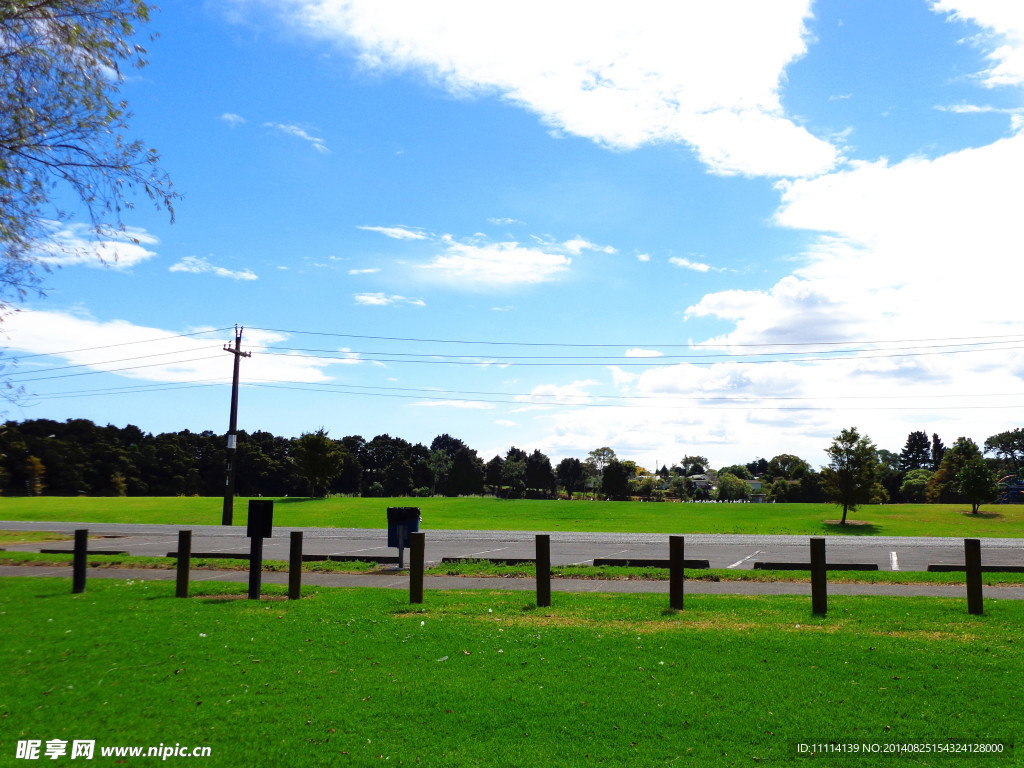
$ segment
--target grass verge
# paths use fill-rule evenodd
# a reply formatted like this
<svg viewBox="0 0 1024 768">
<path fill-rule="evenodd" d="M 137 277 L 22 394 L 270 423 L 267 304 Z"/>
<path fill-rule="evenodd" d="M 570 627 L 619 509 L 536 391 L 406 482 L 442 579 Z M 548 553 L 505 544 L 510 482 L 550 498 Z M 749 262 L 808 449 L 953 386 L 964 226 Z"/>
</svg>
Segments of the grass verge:
<svg viewBox="0 0 1024 768">
<path fill-rule="evenodd" d="M 906 571 L 830 571 L 828 577 L 830 583 L 959 585 L 964 583 L 964 573 L 937 573 Z M 607 580 L 669 580 L 668 569 L 634 567 L 573 565 L 552 567 L 553 578 Z M 536 569 L 531 565 L 498 565 L 484 560 L 467 560 L 462 562 L 441 564 L 427 568 L 424 573 L 429 576 L 455 576 L 503 579 L 512 578 L 534 578 Z M 711 569 L 687 569 L 686 579 L 716 582 L 810 582 L 810 571 Z M 117 555 L 89 555 L 88 563 L 91 568 L 134 568 L 172 570 L 176 568 L 176 558 Z M 365 573 L 394 572 L 393 567 L 362 561 L 342 562 L 303 562 L 303 573 Z M 70 566 L 73 558 L 71 554 L 48 554 L 16 552 L 0 552 L 0 565 L 49 566 Z M 193 558 L 192 567 L 198 569 L 248 571 L 248 561 L 230 558 Z M 991 586 L 1024 584 L 1024 574 L 1006 573 L 982 573 L 983 584 Z M 263 560 L 263 572 L 287 572 L 289 563 L 283 560 Z"/>
<path fill-rule="evenodd" d="M 833 742 L 892 744 L 1003 743 L 999 758 L 904 756 L 900 765 L 1007 765 L 1015 762 L 1024 662 L 1024 603 L 990 600 L 984 617 L 968 616 L 959 600 L 833 597 L 826 617 L 811 617 L 806 598 L 690 596 L 685 612 L 666 611 L 664 595 L 559 595 L 553 608 L 535 609 L 514 592 L 427 592 L 425 605 L 411 609 L 403 594 L 387 590 L 307 588 L 303 601 L 243 600 L 244 586 L 203 583 L 191 599 L 173 599 L 173 584 L 111 580 L 91 582 L 86 594 L 70 595 L 65 579 L 2 579 L 0 585 L 0 663 L 5 671 L 0 707 L 4 725 L 0 754 L 12 764 L 18 739 L 95 739 L 97 765 L 119 762 L 99 755 L 102 746 L 171 744 L 211 747 L 203 765 L 405 765 L 442 766 L 605 765 L 612 766 L 801 764 L 796 744 Z M 879 758 L 819 757 L 817 765 L 876 765 Z"/>
</svg>

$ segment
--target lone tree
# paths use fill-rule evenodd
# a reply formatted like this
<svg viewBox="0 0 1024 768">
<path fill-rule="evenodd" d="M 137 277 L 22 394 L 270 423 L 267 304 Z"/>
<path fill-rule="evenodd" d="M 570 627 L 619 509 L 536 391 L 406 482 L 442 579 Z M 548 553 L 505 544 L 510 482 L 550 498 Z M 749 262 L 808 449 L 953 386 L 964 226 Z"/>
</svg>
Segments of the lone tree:
<svg viewBox="0 0 1024 768">
<path fill-rule="evenodd" d="M 148 22 L 150 6 L 141 0 L 10 0 L 0 3 L 0 248 L 0 311 L 40 286 L 39 268 L 46 270 L 46 260 L 70 250 L 58 237 L 59 222 L 70 220 L 72 207 L 85 212 L 95 239 L 108 239 L 111 231 L 124 231 L 121 212 L 132 207 L 130 195 L 139 190 L 172 215 L 174 195 L 168 177 L 159 169 L 157 152 L 125 136 L 131 115 L 119 95 L 123 68 L 138 69 L 146 66 L 146 51 L 134 41 L 135 25 Z"/>
<path fill-rule="evenodd" d="M 307 482 L 310 498 L 326 495 L 330 482 L 341 473 L 344 461 L 344 453 L 328 435 L 325 429 L 321 428 L 315 432 L 302 434 L 295 442 L 291 451 L 291 458 L 297 472 Z"/>
<path fill-rule="evenodd" d="M 843 507 L 841 524 L 846 525 L 848 511 L 856 511 L 857 507 L 870 502 L 873 496 L 878 462 L 875 444 L 865 436 L 862 437 L 855 428 L 843 429 L 826 451 L 830 460 L 828 465 L 821 470 L 821 485 L 827 500 Z"/>
<path fill-rule="evenodd" d="M 972 507 L 972 514 L 977 514 L 981 504 L 994 501 L 998 496 L 998 489 L 995 478 L 986 461 L 980 456 L 971 456 L 965 462 L 958 472 L 956 478 L 958 491 Z"/>
</svg>

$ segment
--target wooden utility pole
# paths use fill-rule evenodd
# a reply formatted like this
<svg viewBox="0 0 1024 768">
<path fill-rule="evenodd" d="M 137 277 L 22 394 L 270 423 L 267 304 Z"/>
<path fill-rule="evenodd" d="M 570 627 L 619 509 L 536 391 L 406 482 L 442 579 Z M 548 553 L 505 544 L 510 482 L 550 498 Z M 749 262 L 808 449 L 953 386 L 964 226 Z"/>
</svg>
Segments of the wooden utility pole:
<svg viewBox="0 0 1024 768">
<path fill-rule="evenodd" d="M 237 441 L 237 420 L 240 361 L 241 357 L 250 357 L 252 353 L 240 351 L 243 328 L 235 325 L 235 345 L 233 349 L 230 345 L 223 346 L 224 351 L 231 352 L 234 356 L 233 374 L 229 428 L 227 436 L 226 465 L 226 481 L 222 517 L 222 525 L 233 525 L 233 504 L 235 488 Z"/>
</svg>

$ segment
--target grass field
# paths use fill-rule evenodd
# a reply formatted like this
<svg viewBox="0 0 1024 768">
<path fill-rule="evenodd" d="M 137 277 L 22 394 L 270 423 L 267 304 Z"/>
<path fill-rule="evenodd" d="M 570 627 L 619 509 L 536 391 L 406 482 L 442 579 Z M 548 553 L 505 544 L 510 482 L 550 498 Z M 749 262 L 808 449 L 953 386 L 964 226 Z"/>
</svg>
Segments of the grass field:
<svg viewBox="0 0 1024 768">
<path fill-rule="evenodd" d="M 491 498 L 433 498 L 411 499 L 334 498 L 313 500 L 296 498 L 277 499 L 273 518 L 276 526 L 386 528 L 386 509 L 390 506 L 416 506 L 422 508 L 423 529 L 583 531 L 610 532 L 888 535 L 893 536 L 1024 537 L 1024 505 L 993 505 L 983 507 L 981 513 L 973 516 L 961 505 L 875 505 L 863 507 L 850 517 L 867 524 L 847 527 L 826 523 L 840 516 L 840 509 L 829 504 L 699 504 L 620 502 L 502 500 Z M 222 499 L 193 497 L 162 498 L 14 497 L 0 499 L 0 520 L 220 525 Z M 236 500 L 234 524 L 245 524 L 247 499 Z"/>
<path fill-rule="evenodd" d="M 206 766 L 374 765 L 529 766 L 798 765 L 797 742 L 909 743 L 1003 742 L 1002 757 L 903 757 L 899 765 L 1014 765 L 1020 727 L 1024 665 L 1024 603 L 988 600 L 984 617 L 968 616 L 960 600 L 833 597 L 827 617 L 813 618 L 806 598 L 690 596 L 684 612 L 667 611 L 665 596 L 557 595 L 553 608 L 537 609 L 521 594 L 496 591 L 428 593 L 421 610 L 410 610 L 405 593 L 388 590 L 309 589 L 301 602 L 224 599 L 245 586 L 196 584 L 205 594 L 185 600 L 173 598 L 173 584 L 95 580 L 83 595 L 70 595 L 66 580 L 34 579 L 0 581 L 0 662 L 6 675 L 0 693 L 0 764 L 26 764 L 13 758 L 18 740 L 95 739 L 97 765 L 115 765 L 117 758 L 99 756 L 104 746 L 210 746 Z M 813 765 L 858 766 L 889 761 L 817 756 Z"/>
</svg>

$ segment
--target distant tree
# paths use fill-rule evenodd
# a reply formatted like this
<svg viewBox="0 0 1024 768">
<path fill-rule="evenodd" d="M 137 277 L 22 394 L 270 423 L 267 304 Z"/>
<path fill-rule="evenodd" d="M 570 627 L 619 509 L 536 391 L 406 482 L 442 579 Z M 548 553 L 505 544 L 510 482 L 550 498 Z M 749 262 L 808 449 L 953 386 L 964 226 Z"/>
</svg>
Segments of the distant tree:
<svg viewBox="0 0 1024 768">
<path fill-rule="evenodd" d="M 1018 428 L 1011 431 L 1001 432 L 986 439 L 984 445 L 984 454 L 994 453 L 996 458 L 1000 463 L 1000 469 L 1007 474 L 1015 472 L 1024 465 L 1024 430 Z"/>
<path fill-rule="evenodd" d="M 495 455 L 485 466 L 485 476 L 486 484 L 491 487 L 491 492 L 499 496 L 502 484 L 502 469 L 504 462 L 501 456 Z"/>
<path fill-rule="evenodd" d="M 110 481 L 111 487 L 115 496 L 119 497 L 123 497 L 127 496 L 127 484 L 124 476 L 120 471 L 115 471 L 112 475 Z"/>
<path fill-rule="evenodd" d="M 613 449 L 606 446 L 590 451 L 586 462 L 594 467 L 598 475 L 602 474 L 606 466 L 612 461 L 616 459 L 616 455 Z"/>
<path fill-rule="evenodd" d="M 463 446 L 456 451 L 452 459 L 452 466 L 448 484 L 447 496 L 461 496 L 476 495 L 483 492 L 486 470 L 483 462 L 475 450 Z"/>
<path fill-rule="evenodd" d="M 745 465 L 751 477 L 748 479 L 754 479 L 760 477 L 768 472 L 768 461 L 763 458 L 759 458 L 753 461 L 749 462 Z"/>
<path fill-rule="evenodd" d="M 862 437 L 855 428 L 843 429 L 826 451 L 830 462 L 821 472 L 821 484 L 827 500 L 843 507 L 842 524 L 846 524 L 848 511 L 855 511 L 861 505 L 870 503 L 875 492 L 877 457 L 875 445 L 865 436 Z"/>
<path fill-rule="evenodd" d="M 680 462 L 683 471 L 686 476 L 705 474 L 710 463 L 706 457 L 702 456 L 694 456 L 684 455 Z"/>
<path fill-rule="evenodd" d="M 344 458 L 341 450 L 329 437 L 327 432 L 322 427 L 315 432 L 303 433 L 294 443 L 290 454 L 297 473 L 306 481 L 310 498 L 325 494 L 330 483 L 341 471 Z"/>
<path fill-rule="evenodd" d="M 555 475 L 548 457 L 536 448 L 533 453 L 527 456 L 525 482 L 528 489 L 532 489 L 544 495 L 554 493 L 556 484 Z"/>
<path fill-rule="evenodd" d="M 27 479 L 27 490 L 29 495 L 34 496 L 39 496 L 46 487 L 44 482 L 45 476 L 45 468 L 40 458 L 31 454 L 27 459 L 25 466 L 25 471 Z"/>
<path fill-rule="evenodd" d="M 959 437 L 945 453 L 941 464 L 938 470 L 928 483 L 927 494 L 927 502 L 932 503 L 960 503 L 968 501 L 960 492 L 958 476 L 962 468 L 973 458 L 982 459 L 982 454 L 976 443 L 968 437 Z"/>
<path fill-rule="evenodd" d="M 439 449 L 434 449 L 429 452 L 428 466 L 432 475 L 431 494 L 433 495 L 439 492 L 443 492 L 450 473 L 452 468 L 452 460 L 446 451 Z"/>
<path fill-rule="evenodd" d="M 931 462 L 930 469 L 937 471 L 945 454 L 946 448 L 942 441 L 939 437 L 937 433 L 933 433 L 931 445 Z"/>
<path fill-rule="evenodd" d="M 754 476 L 747 466 L 743 465 L 732 465 L 718 470 L 719 479 L 720 481 L 722 475 L 728 473 L 739 479 L 747 480 L 754 479 Z"/>
<path fill-rule="evenodd" d="M 501 484 L 506 488 L 506 498 L 522 498 L 525 492 L 526 462 L 525 458 L 520 458 L 510 450 L 503 461 L 502 468 Z"/>
<path fill-rule="evenodd" d="M 905 474 L 900 470 L 900 455 L 886 449 L 877 449 L 878 460 L 877 481 L 882 485 L 890 499 L 901 499 L 900 490 Z"/>
<path fill-rule="evenodd" d="M 780 454 L 769 460 L 766 472 L 770 477 L 775 478 L 780 477 L 789 480 L 798 480 L 811 471 L 810 465 L 804 460 L 797 456 L 789 454 Z"/>
<path fill-rule="evenodd" d="M 717 496 L 720 501 L 727 501 L 742 500 L 748 498 L 750 491 L 750 486 L 741 478 L 727 471 L 720 471 L 718 477 L 718 485 Z"/>
<path fill-rule="evenodd" d="M 565 458 L 560 461 L 555 470 L 558 483 L 564 488 L 567 495 L 571 500 L 575 492 L 583 489 L 584 472 L 582 463 L 579 459 L 573 458 Z"/>
<path fill-rule="evenodd" d="M 914 431 L 908 435 L 907 440 L 899 458 L 899 468 L 901 472 L 905 473 L 915 469 L 929 468 L 931 464 L 931 444 L 925 431 Z"/>
<path fill-rule="evenodd" d="M 635 465 L 631 462 L 622 462 L 617 459 L 612 459 L 604 468 L 602 475 L 601 486 L 602 493 L 614 500 L 623 500 L 628 498 L 630 490 L 630 481 L 635 475 Z"/>
<path fill-rule="evenodd" d="M 957 485 L 959 493 L 972 505 L 972 514 L 977 514 L 981 504 L 991 502 L 998 498 L 998 489 L 995 478 L 984 459 L 979 456 L 970 456 L 957 473 Z"/>
<path fill-rule="evenodd" d="M 909 471 L 906 475 L 899 489 L 899 494 L 900 500 L 910 503 L 923 503 L 927 501 L 927 490 L 928 484 L 935 473 L 929 469 L 922 468 Z"/>
</svg>

